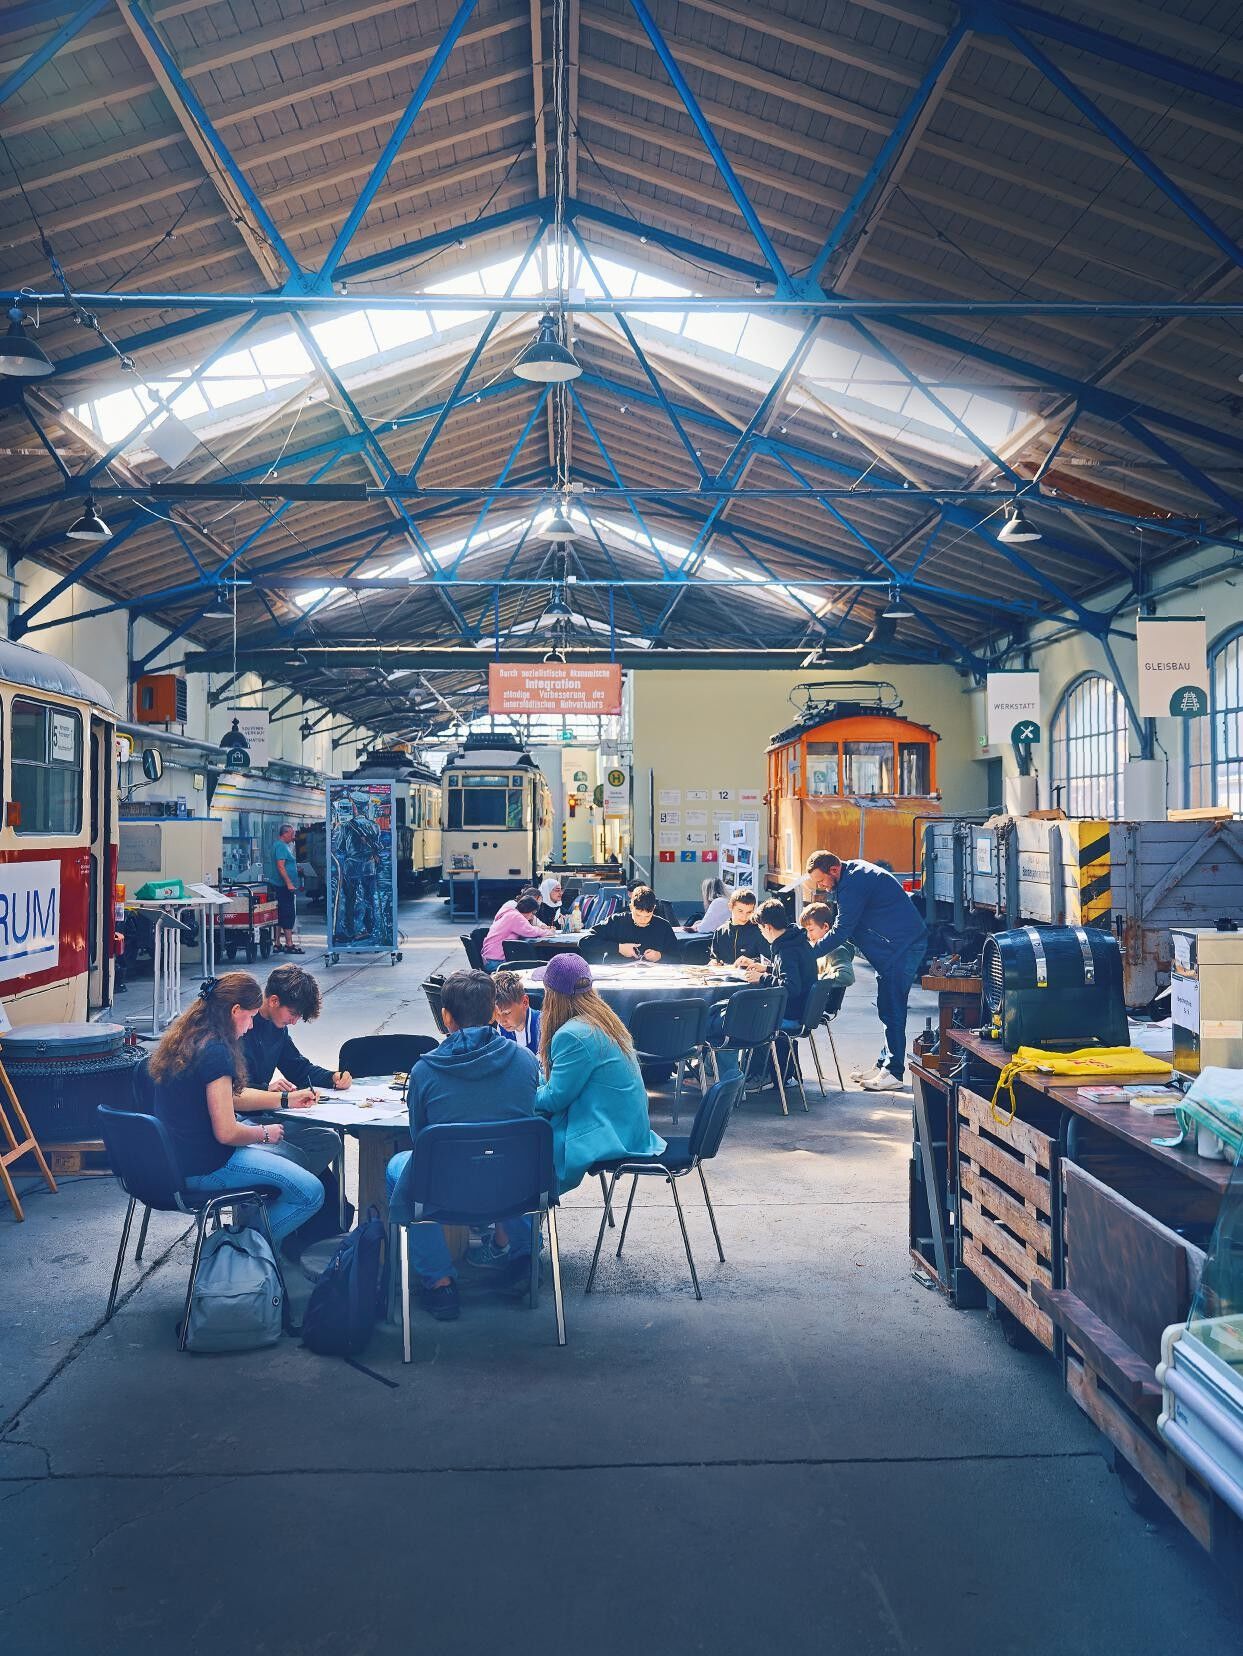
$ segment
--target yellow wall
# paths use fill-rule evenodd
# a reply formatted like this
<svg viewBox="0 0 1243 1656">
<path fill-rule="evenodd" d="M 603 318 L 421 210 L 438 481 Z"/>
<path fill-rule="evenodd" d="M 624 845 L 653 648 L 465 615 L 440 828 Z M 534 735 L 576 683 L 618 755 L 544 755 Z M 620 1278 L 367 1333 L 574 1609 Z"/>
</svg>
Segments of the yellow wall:
<svg viewBox="0 0 1243 1656">
<path fill-rule="evenodd" d="M 796 685 L 821 679 L 885 679 L 897 686 L 906 715 L 935 729 L 942 739 L 938 749 L 938 775 L 946 811 L 976 809 L 985 803 L 986 788 L 965 680 L 948 667 L 888 667 L 854 673 L 802 671 L 728 671 L 706 672 L 638 670 L 632 674 L 635 814 L 633 851 L 646 868 L 652 843 L 650 797 L 658 802 L 661 788 L 682 790 L 680 845 L 686 848 L 686 789 L 755 788 L 762 794 L 766 786 L 766 750 L 772 736 L 797 718 L 787 696 Z M 683 901 L 698 897 L 700 881 L 715 868 L 696 863 L 657 864 L 653 870 L 656 892 L 665 900 Z M 714 812 L 735 814 L 748 807 L 707 804 L 709 845 Z M 760 857 L 767 856 L 767 811 L 760 804 Z"/>
</svg>

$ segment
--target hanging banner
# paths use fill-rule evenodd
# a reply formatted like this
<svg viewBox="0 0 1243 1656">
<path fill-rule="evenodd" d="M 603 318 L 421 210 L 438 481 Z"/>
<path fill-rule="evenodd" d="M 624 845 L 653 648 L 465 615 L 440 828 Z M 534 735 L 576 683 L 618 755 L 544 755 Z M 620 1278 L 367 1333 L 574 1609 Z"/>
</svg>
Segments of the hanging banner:
<svg viewBox="0 0 1243 1656">
<path fill-rule="evenodd" d="M 582 714 L 611 715 L 621 713 L 622 669 L 618 664 L 587 664 L 555 662 L 510 664 L 489 663 L 489 714 Z"/>
<path fill-rule="evenodd" d="M 1009 745 L 1030 746 L 1041 739 L 1040 675 L 1036 670 L 990 672 L 987 676 L 987 740 L 989 745 Z"/>
<path fill-rule="evenodd" d="M 605 818 L 626 818 L 629 814 L 629 803 L 630 781 L 629 770 L 621 766 L 613 766 L 606 771 L 603 786 L 602 801 Z"/>
<path fill-rule="evenodd" d="M 1206 716 L 1209 709 L 1209 676 L 1207 660 L 1207 624 L 1204 618 L 1141 618 L 1136 621 L 1139 689 L 1138 708 L 1141 717 L 1174 717 L 1189 718 Z"/>
<path fill-rule="evenodd" d="M 326 790 L 327 812 L 326 928 L 326 954 L 397 952 L 397 872 L 394 839 L 394 782 L 330 781 Z"/>
<path fill-rule="evenodd" d="M 221 710 L 221 732 L 218 742 L 219 747 L 225 751 L 225 769 L 232 771 L 241 771 L 261 768 L 267 764 L 269 755 L 269 711 L 265 708 L 230 706 Z"/>
</svg>

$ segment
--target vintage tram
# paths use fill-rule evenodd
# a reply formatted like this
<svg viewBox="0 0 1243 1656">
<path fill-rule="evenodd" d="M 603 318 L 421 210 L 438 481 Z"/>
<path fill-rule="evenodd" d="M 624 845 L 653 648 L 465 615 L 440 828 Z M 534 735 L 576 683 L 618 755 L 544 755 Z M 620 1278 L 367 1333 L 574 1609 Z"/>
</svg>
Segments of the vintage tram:
<svg viewBox="0 0 1243 1656">
<path fill-rule="evenodd" d="M 480 899 L 486 906 L 506 900 L 524 885 L 538 880 L 552 852 L 553 813 L 551 792 L 539 767 L 515 735 L 495 733 L 468 734 L 461 749 L 448 760 L 442 773 L 442 890 L 447 892 L 449 876 L 477 874 Z"/>
<path fill-rule="evenodd" d="M 883 681 L 844 680 L 803 683 L 789 697 L 799 714 L 797 721 L 774 736 L 768 748 L 767 802 L 769 810 L 768 886 L 779 890 L 802 878 L 808 855 L 822 848 L 843 857 L 865 859 L 887 866 L 911 889 L 919 889 L 919 870 L 914 865 L 915 823 L 940 814 L 936 772 L 937 732 L 903 716 L 895 687 Z"/>
<path fill-rule="evenodd" d="M 53 657 L 16 643 L 0 640 L 0 784 L 4 793 L 0 818 L 0 1000 L 13 1025 L 85 1020 L 112 1004 L 116 950 L 114 916 L 118 823 L 118 774 L 115 707 L 107 691 L 95 681 Z"/>
<path fill-rule="evenodd" d="M 420 762 L 409 745 L 399 743 L 369 752 L 356 769 L 344 773 L 344 780 L 394 782 L 398 886 L 400 896 L 409 896 L 429 884 L 440 882 L 441 869 L 441 782 L 434 772 Z"/>
</svg>

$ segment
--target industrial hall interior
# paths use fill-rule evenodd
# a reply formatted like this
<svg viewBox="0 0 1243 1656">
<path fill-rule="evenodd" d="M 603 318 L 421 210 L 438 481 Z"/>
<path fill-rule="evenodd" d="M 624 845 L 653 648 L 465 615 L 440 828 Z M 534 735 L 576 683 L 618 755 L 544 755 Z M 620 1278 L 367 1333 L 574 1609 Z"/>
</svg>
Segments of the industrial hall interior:
<svg viewBox="0 0 1243 1656">
<path fill-rule="evenodd" d="M 1224 0 L 11 0 L 0 12 L 0 1648 L 27 1656 L 371 1656 L 387 1650 L 748 1656 L 1238 1656 L 1243 1630 L 1243 9 Z"/>
</svg>

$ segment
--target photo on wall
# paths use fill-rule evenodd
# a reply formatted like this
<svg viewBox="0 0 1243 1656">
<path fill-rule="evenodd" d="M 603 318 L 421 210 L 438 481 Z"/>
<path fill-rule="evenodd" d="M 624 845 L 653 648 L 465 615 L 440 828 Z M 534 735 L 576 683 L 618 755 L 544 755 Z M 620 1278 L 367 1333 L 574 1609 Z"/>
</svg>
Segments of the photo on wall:
<svg viewBox="0 0 1243 1656">
<path fill-rule="evenodd" d="M 326 893 L 327 952 L 332 953 L 366 953 L 395 952 L 398 947 L 397 918 L 397 875 L 394 838 L 394 782 L 333 781 L 327 785 L 327 834 L 328 847 Z"/>
</svg>

